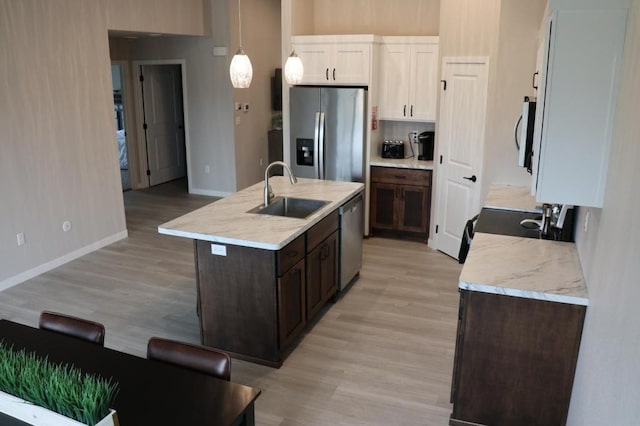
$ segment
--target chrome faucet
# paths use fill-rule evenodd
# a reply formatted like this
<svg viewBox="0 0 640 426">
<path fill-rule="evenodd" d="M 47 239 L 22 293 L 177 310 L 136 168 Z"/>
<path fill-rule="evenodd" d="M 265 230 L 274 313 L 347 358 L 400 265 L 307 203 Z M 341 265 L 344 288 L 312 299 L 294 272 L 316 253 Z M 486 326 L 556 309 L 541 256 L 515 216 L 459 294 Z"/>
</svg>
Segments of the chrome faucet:
<svg viewBox="0 0 640 426">
<path fill-rule="evenodd" d="M 291 184 L 297 183 L 297 178 L 292 174 L 291 170 L 287 164 L 282 161 L 276 161 L 269 164 L 265 170 L 264 179 L 265 186 L 264 187 L 264 205 L 265 207 L 269 206 L 270 200 L 275 197 L 269 184 L 269 173 L 270 169 L 274 166 L 282 166 L 284 170 L 288 173 Z"/>
</svg>

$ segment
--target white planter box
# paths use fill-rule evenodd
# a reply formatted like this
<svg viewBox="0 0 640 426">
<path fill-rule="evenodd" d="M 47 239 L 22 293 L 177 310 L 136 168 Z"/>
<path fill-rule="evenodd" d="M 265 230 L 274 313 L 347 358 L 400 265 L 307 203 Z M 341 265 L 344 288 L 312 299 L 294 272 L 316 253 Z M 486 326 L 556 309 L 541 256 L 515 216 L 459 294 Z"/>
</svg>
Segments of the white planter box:
<svg viewBox="0 0 640 426">
<path fill-rule="evenodd" d="M 33 404 L 9 394 L 0 391 L 0 412 L 1 412 L 34 426 L 88 426 L 79 422 L 47 409 Z M 95 425 L 97 426 L 118 426 L 116 411 L 112 410 L 108 415 Z"/>
</svg>

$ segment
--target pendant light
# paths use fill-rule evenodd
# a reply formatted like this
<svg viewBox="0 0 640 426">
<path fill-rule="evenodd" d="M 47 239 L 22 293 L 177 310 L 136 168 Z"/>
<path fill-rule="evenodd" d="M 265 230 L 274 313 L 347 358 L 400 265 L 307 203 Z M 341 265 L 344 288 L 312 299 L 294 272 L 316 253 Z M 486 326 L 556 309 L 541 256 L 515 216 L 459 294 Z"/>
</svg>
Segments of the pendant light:
<svg viewBox="0 0 640 426">
<path fill-rule="evenodd" d="M 241 21 L 241 9 L 240 0 L 238 0 L 238 12 L 239 18 L 238 22 L 239 32 L 239 48 L 238 50 L 232 59 L 229 72 L 231 81 L 234 88 L 249 88 L 252 78 L 252 66 L 248 56 L 245 53 L 242 48 Z"/>
<path fill-rule="evenodd" d="M 288 84 L 297 84 L 301 82 L 303 77 L 304 70 L 302 62 L 299 56 L 295 52 L 295 48 L 287 59 L 284 71 L 285 75 L 285 79 Z"/>
</svg>

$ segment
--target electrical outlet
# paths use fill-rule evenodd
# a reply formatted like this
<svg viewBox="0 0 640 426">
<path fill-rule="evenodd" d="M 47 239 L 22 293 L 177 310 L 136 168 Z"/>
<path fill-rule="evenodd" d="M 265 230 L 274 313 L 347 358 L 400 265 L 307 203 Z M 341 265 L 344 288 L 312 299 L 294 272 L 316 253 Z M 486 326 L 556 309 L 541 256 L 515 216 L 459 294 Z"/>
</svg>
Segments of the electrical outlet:
<svg viewBox="0 0 640 426">
<path fill-rule="evenodd" d="M 259 165 L 262 166 L 263 166 L 263 158 L 260 158 L 259 161 Z"/>
<path fill-rule="evenodd" d="M 211 244 L 211 254 L 221 256 L 227 256 L 227 250 L 226 246 L 217 244 Z"/>
<path fill-rule="evenodd" d="M 205 174 L 209 174 L 210 172 L 210 167 L 209 165 L 205 165 L 204 168 L 204 172 Z"/>
<path fill-rule="evenodd" d="M 16 235 L 17 241 L 17 245 L 20 246 L 24 245 L 26 241 L 25 242 L 25 237 L 23 232 L 21 232 Z"/>
<path fill-rule="evenodd" d="M 410 137 L 410 141 L 413 143 L 417 143 L 418 141 L 418 131 L 411 131 L 409 135 Z"/>
<path fill-rule="evenodd" d="M 242 105 L 242 109 L 244 112 L 248 112 L 249 110 L 249 105 L 250 104 L 246 103 Z"/>
</svg>

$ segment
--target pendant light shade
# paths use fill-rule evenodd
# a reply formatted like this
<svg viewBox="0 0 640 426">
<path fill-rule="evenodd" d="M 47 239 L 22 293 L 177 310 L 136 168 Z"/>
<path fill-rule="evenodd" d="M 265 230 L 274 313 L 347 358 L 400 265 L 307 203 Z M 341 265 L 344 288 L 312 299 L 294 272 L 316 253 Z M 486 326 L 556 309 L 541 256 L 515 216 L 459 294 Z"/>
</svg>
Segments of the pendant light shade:
<svg viewBox="0 0 640 426">
<path fill-rule="evenodd" d="M 238 0 L 238 12 L 239 18 L 238 22 L 239 34 L 239 48 L 238 50 L 232 59 L 229 72 L 231 81 L 234 88 L 249 88 L 252 78 L 252 66 L 248 56 L 245 53 L 242 48 L 241 12 L 241 5 L 240 0 Z"/>
<path fill-rule="evenodd" d="M 241 48 L 240 48 L 233 57 L 230 66 L 230 78 L 234 88 L 249 88 L 252 78 L 252 66 L 249 58 Z"/>
<path fill-rule="evenodd" d="M 286 62 L 284 71 L 285 75 L 285 79 L 288 84 L 297 84 L 301 82 L 303 77 L 304 70 L 302 62 L 299 56 L 295 53 L 295 49 L 288 58 Z"/>
</svg>

